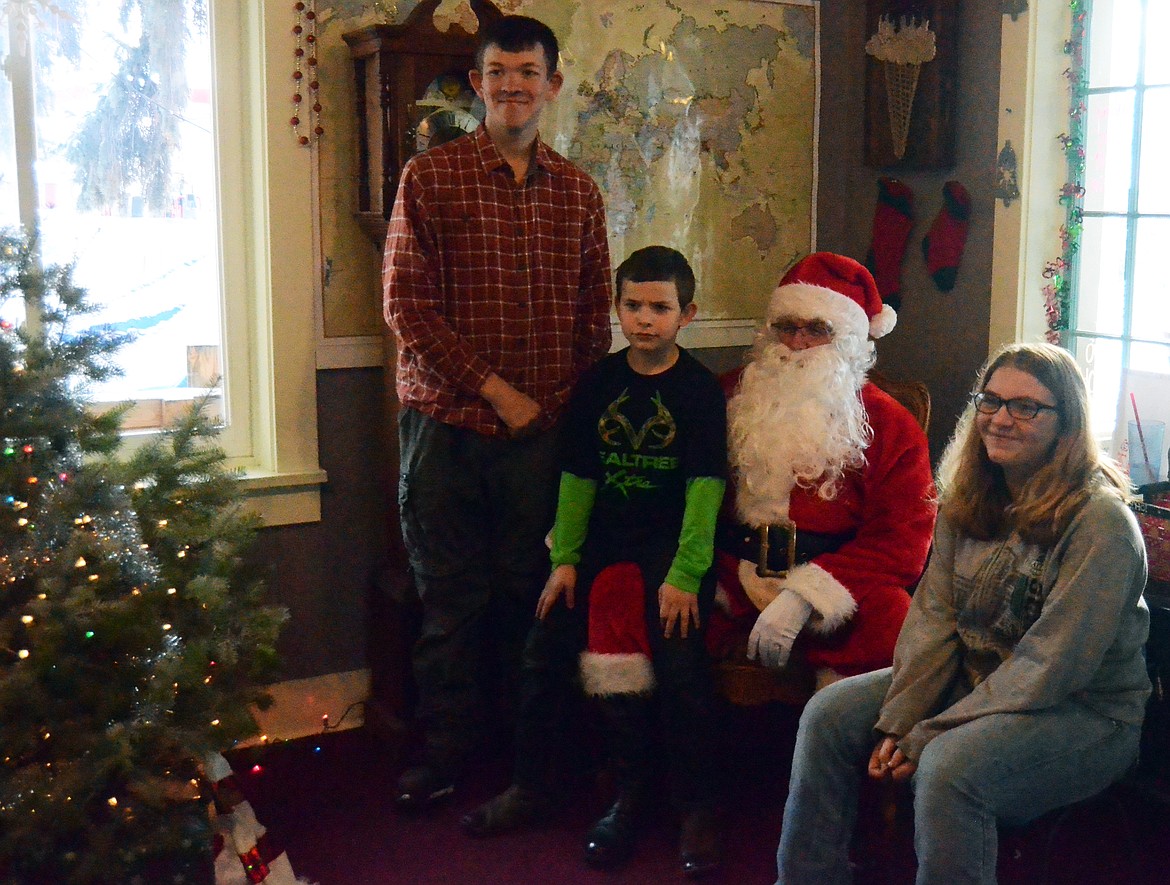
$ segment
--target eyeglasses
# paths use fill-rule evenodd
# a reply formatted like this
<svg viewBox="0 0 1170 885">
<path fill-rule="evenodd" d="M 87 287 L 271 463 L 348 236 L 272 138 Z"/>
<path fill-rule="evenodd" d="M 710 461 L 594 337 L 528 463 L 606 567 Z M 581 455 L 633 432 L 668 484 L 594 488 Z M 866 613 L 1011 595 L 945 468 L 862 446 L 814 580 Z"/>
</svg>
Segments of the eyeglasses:
<svg viewBox="0 0 1170 885">
<path fill-rule="evenodd" d="M 800 323 L 789 320 L 778 320 L 770 325 L 778 334 L 785 337 L 794 337 L 803 332 L 806 337 L 813 339 L 828 339 L 833 337 L 833 328 L 830 323 L 822 320 L 815 320 L 805 323 Z"/>
<path fill-rule="evenodd" d="M 1002 407 L 1006 407 L 1009 415 L 1017 420 L 1032 420 L 1043 410 L 1058 412 L 1058 408 L 1037 402 L 1031 399 L 1023 398 L 1004 399 L 993 393 L 981 392 L 972 396 L 972 401 L 977 411 L 986 415 L 995 415 Z"/>
</svg>

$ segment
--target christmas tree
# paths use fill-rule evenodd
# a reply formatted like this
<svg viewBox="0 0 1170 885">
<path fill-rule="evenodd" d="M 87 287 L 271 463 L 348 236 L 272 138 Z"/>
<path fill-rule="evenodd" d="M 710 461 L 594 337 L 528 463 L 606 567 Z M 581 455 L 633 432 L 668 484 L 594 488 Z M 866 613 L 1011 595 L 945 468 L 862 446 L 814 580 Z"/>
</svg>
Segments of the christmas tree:
<svg viewBox="0 0 1170 885">
<path fill-rule="evenodd" d="M 275 639 L 286 613 L 261 602 L 263 588 L 244 557 L 257 525 L 242 511 L 233 475 L 198 404 L 176 426 L 130 456 L 120 456 L 119 411 L 96 415 L 86 409 L 85 385 L 116 373 L 115 355 L 124 338 L 100 327 L 83 327 L 90 306 L 67 266 L 39 269 L 33 240 L 6 230 L 0 238 L 0 723 L 0 882 L 107 883 L 206 881 L 210 876 L 211 838 L 201 761 L 257 731 L 251 708 L 267 703 L 259 681 L 273 673 Z"/>
</svg>

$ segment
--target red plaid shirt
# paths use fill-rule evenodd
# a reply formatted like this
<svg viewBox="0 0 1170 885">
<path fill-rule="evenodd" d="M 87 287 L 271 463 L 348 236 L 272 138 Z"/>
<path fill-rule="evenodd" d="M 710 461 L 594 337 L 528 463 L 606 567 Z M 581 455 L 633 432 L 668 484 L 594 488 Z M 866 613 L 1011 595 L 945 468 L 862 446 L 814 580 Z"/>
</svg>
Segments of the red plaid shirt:
<svg viewBox="0 0 1170 885">
<path fill-rule="evenodd" d="M 537 139 L 535 160 L 525 181 L 519 185 L 482 125 L 472 136 L 461 138 L 414 157 L 405 166 L 390 223 L 383 264 L 384 312 L 397 342 L 397 391 L 400 402 L 440 421 L 487 435 L 506 436 L 506 427 L 478 391 L 493 372 L 537 402 L 544 412 L 543 426 L 551 426 L 581 372 L 607 352 L 610 344 L 610 266 L 603 201 L 597 185 L 582 171 Z"/>
</svg>

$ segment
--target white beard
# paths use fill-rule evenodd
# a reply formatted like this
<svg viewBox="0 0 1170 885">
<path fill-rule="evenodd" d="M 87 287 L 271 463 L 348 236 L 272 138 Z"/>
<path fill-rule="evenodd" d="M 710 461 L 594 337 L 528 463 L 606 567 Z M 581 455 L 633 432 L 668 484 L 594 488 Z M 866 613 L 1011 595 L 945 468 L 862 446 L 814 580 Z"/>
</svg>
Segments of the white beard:
<svg viewBox="0 0 1170 885">
<path fill-rule="evenodd" d="M 735 394 L 729 403 L 729 459 L 736 478 L 736 506 L 740 520 L 754 527 L 787 519 L 791 492 L 795 485 L 814 489 L 825 501 L 834 498 L 845 470 L 863 466 L 872 434 L 860 395 L 866 371 L 874 361 L 872 343 L 843 335 L 830 344 L 795 352 L 765 332 L 756 342 Z"/>
</svg>

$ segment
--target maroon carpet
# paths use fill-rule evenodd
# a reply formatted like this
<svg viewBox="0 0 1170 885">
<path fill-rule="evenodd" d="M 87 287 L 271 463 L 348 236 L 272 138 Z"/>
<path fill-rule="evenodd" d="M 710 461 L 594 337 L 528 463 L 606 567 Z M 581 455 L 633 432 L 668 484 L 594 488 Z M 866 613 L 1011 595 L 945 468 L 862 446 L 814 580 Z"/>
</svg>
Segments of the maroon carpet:
<svg viewBox="0 0 1170 885">
<path fill-rule="evenodd" d="M 537 831 L 484 840 L 467 839 L 457 827 L 460 815 L 507 784 L 507 764 L 501 760 L 485 763 L 448 804 L 423 815 L 400 815 L 393 806 L 393 785 L 399 768 L 374 737 L 362 729 L 235 754 L 232 760 L 243 788 L 269 832 L 284 844 L 297 874 L 322 885 L 377 885 L 391 883 L 462 885 L 574 885 L 581 882 L 614 885 L 684 882 L 677 866 L 676 823 L 665 801 L 653 809 L 634 860 L 620 872 L 599 872 L 580 861 L 582 835 L 609 798 L 599 778 L 585 779 Z M 1050 856 L 1049 882 L 1082 885 L 1170 883 L 1170 807 L 1125 791 L 1124 805 L 1100 801 L 1076 810 L 1057 826 L 1050 818 L 1001 839 L 1000 885 L 1034 885 L 1040 881 L 1045 856 Z M 725 865 L 705 882 L 737 885 L 768 885 L 775 880 L 774 854 L 781 823 L 792 722 L 784 712 L 754 712 L 729 723 L 730 733 L 743 738 L 725 810 Z M 876 808 L 865 808 L 858 849 L 857 885 L 901 885 L 913 882 L 914 862 L 908 821 L 883 822 Z"/>
</svg>

